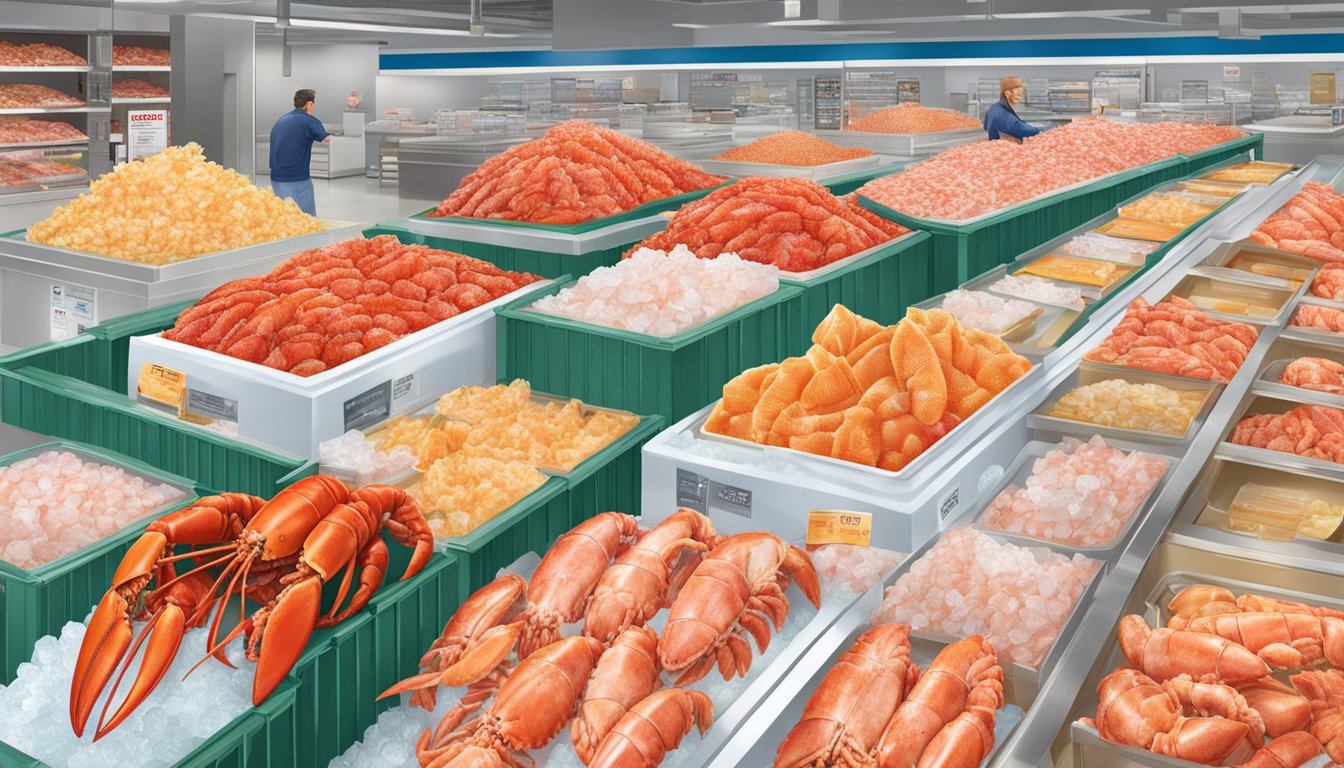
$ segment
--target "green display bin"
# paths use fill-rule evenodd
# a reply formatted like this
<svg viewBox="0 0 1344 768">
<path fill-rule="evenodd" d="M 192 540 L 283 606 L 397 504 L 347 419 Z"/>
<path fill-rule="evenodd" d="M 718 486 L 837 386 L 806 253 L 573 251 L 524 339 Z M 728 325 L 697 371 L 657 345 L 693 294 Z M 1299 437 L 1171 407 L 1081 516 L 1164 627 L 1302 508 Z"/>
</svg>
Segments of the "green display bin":
<svg viewBox="0 0 1344 768">
<path fill-rule="evenodd" d="M 50 450 L 71 451 L 98 462 L 119 467 L 152 480 L 173 485 L 187 492 L 187 496 L 125 527 L 114 534 L 46 564 L 28 570 L 0 560 L 0 684 L 12 683 L 18 666 L 31 658 L 34 642 L 46 635 L 56 635 L 68 621 L 82 621 L 111 585 L 112 577 L 125 553 L 153 519 L 191 504 L 198 497 L 193 480 L 169 474 L 130 457 L 67 441 L 51 441 L 0 457 L 0 466 L 6 466 Z"/>
<path fill-rule="evenodd" d="M 569 485 L 564 477 L 549 477 L 544 484 L 490 520 L 463 536 L 449 538 L 438 543 L 438 547 L 456 556 L 463 566 L 466 595 L 495 579 L 498 570 L 505 567 L 529 551 L 544 551 L 557 534 L 571 528 L 569 500 L 565 495 Z"/>
<path fill-rule="evenodd" d="M 175 768 L 280 768 L 295 765 L 293 757 L 304 753 L 308 746 L 299 740 L 295 704 L 300 683 L 290 676 L 261 704 L 240 715 L 175 764 Z M 48 768 L 46 764 L 0 741 L 0 764 L 6 768 Z M 64 718 L 66 712 L 55 713 Z"/>
<path fill-rule="evenodd" d="M 409 560 L 410 550 L 388 539 L 390 562 L 383 584 L 363 610 L 330 629 L 316 632 L 290 674 L 300 683 L 293 705 L 299 749 L 287 764 L 301 768 L 322 768 L 358 741 L 380 713 L 401 703 L 399 697 L 377 700 L 378 695 L 397 682 L 418 672 L 418 663 L 466 595 L 461 561 L 453 554 L 436 552 L 420 573 L 406 581 L 398 581 Z M 329 593 L 340 580 L 334 578 L 323 592 Z"/>
<path fill-rule="evenodd" d="M 579 254 L 569 254 L 538 249 L 521 248 L 509 245 L 424 235 L 421 242 L 432 248 L 460 253 L 489 262 L 505 270 L 531 273 L 552 279 L 567 275 L 583 276 L 601 267 L 613 265 L 620 261 L 624 253 L 648 235 L 642 235 L 626 240 L 621 240 L 614 245 Z"/>
<path fill-rule="evenodd" d="M 787 345 L 782 357 L 803 354 L 811 345 L 811 337 L 815 328 L 838 303 L 862 316 L 885 325 L 896 323 L 904 317 L 907 308 L 936 294 L 934 279 L 937 267 L 934 248 L 935 238 L 926 232 L 916 231 L 889 242 L 849 262 L 814 271 L 815 277 L 781 277 L 781 284 L 798 287 L 802 292 L 794 301 L 800 309 L 787 315 L 801 322 L 784 337 Z"/>
<path fill-rule="evenodd" d="M 267 497 L 287 483 L 312 472 L 315 466 L 304 460 L 210 432 L 178 420 L 175 416 L 135 402 L 124 396 L 65 375 L 33 367 L 10 369 L 0 366 L 0 417 L 8 424 L 39 433 L 99 446 L 139 460 L 173 474 L 194 478 L 200 486 L 219 491 L 237 491 Z"/>
<path fill-rule="evenodd" d="M 843 196 L 854 192 L 869 181 L 895 173 L 907 167 L 910 163 L 890 163 L 871 168 L 862 169 L 819 180 L 822 185 L 826 187 L 836 196 Z"/>
<path fill-rule="evenodd" d="M 1258 160 L 1263 159 L 1264 143 L 1264 134 L 1254 133 L 1223 143 L 1197 153 L 1185 155 L 1185 163 L 1182 168 L 1181 177 L 1197 175 L 1210 167 L 1231 160 L 1245 161 L 1241 155 L 1249 155 L 1251 159 Z"/>
<path fill-rule="evenodd" d="M 672 423 L 719 398 L 724 383 L 748 368 L 783 359 L 791 345 L 784 335 L 802 324 L 802 318 L 791 316 L 801 310 L 801 287 L 782 285 L 777 291 L 714 318 L 673 337 L 658 337 L 529 310 L 538 296 L 523 298 L 497 309 L 497 367 L 499 380 L 527 379 L 536 391 L 572 396 L 592 405 L 659 415 Z M 545 295 L 553 295 L 574 282 L 554 285 Z"/>
</svg>

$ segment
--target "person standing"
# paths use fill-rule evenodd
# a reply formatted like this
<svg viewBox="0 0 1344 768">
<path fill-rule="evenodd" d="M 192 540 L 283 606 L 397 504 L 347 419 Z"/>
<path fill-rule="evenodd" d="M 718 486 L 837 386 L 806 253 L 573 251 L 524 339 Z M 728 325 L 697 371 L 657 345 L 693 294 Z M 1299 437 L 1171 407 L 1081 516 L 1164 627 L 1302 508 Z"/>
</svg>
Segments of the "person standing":
<svg viewBox="0 0 1344 768">
<path fill-rule="evenodd" d="M 1024 98 L 1025 90 L 1021 77 L 1003 77 L 1000 82 L 1000 99 L 985 112 L 984 127 L 990 140 L 996 140 L 1005 137 L 1019 142 L 1023 139 L 1040 133 L 1040 129 L 1033 127 L 1020 119 L 1012 107 Z"/>
<path fill-rule="evenodd" d="M 329 142 L 331 137 L 322 124 L 313 114 L 316 94 L 312 89 L 300 89 L 294 95 L 294 109 L 280 117 L 271 130 L 269 163 L 271 172 L 271 187 L 277 196 L 293 200 L 304 213 L 315 216 L 314 188 L 310 176 L 311 146 L 314 141 Z"/>
</svg>

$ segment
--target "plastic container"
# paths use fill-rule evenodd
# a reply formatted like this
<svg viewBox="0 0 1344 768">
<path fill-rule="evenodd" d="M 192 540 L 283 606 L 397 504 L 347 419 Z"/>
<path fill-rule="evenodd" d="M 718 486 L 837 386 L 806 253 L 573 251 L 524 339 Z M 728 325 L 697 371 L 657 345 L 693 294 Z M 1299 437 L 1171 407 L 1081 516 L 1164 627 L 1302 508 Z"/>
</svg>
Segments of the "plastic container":
<svg viewBox="0 0 1344 768">
<path fill-rule="evenodd" d="M 1303 282 L 1310 283 L 1322 264 L 1311 258 L 1247 243 L 1222 244 L 1202 265 L 1246 273 L 1257 278 L 1277 279 L 1294 288 Z"/>
<path fill-rule="evenodd" d="M 823 267 L 803 273 L 781 273 L 780 284 L 802 288 L 802 294 L 790 300 L 800 306 L 800 310 L 789 313 L 802 324 L 790 331 L 786 339 L 786 350 L 789 355 L 803 354 L 811 344 L 810 339 L 815 328 L 838 303 L 861 316 L 885 325 L 894 324 L 904 317 L 907 308 L 936 294 L 933 279 L 936 268 L 932 238 L 925 232 L 912 232 Z"/>
<path fill-rule="evenodd" d="M 153 335 L 132 337 L 127 362 L 128 391 L 135 386 L 144 364 L 162 365 L 186 374 L 189 389 L 232 403 L 240 435 L 304 458 L 317 459 L 319 443 L 375 419 L 403 412 L 425 392 L 445 392 L 462 385 L 490 382 L 495 376 L 495 307 L 546 288 L 547 282 L 530 284 L 508 295 L 407 336 L 344 365 L 310 377 L 301 377 Z"/>
<path fill-rule="evenodd" d="M 1217 319 L 1259 325 L 1278 325 L 1284 322 L 1298 292 L 1296 288 L 1277 288 L 1196 275 L 1188 275 L 1173 288 L 1168 297 L 1181 297 L 1193 303 L 1199 310 Z"/>
<path fill-rule="evenodd" d="M 1127 541 L 1136 524 L 1149 513 L 1154 499 L 1158 496 L 1178 458 L 1156 452 L 1152 447 L 1107 440 L 1108 446 L 1122 450 L 1129 454 L 1137 450 L 1162 459 L 1167 463 L 1163 475 L 1133 511 L 1126 522 L 1112 539 L 1088 546 L 1080 546 L 1003 530 L 986 519 L 986 514 L 993 501 L 1011 485 L 1025 489 L 1028 479 L 1032 476 L 1035 462 L 1050 452 L 1062 448 L 1058 442 L 1032 441 L 1027 444 L 996 487 L 984 496 L 975 520 L 977 529 L 1023 546 L 1048 546 L 1063 551 L 1076 552 L 1095 559 L 1106 561 L 1114 558 Z"/>
<path fill-rule="evenodd" d="M 965 290 L 984 291 L 1000 297 L 1028 302 L 1039 305 L 1053 307 L 1068 311 L 1078 312 L 1084 309 L 1089 300 L 1084 289 L 1080 305 L 1070 305 L 1048 302 L 1027 298 L 995 288 L 995 284 L 1008 275 L 1008 265 L 1000 265 L 973 279 L 960 287 Z M 1078 290 L 1086 288 L 1076 284 L 1070 284 L 1047 278 L 1038 278 L 1057 286 Z"/>
<path fill-rule="evenodd" d="M 1194 518 L 1197 524 L 1246 536 L 1248 545 L 1254 546 L 1261 541 L 1295 541 L 1337 544 L 1332 549 L 1338 551 L 1338 544 L 1344 531 L 1338 524 L 1323 537 L 1308 536 L 1296 530 L 1286 531 L 1287 525 L 1261 526 L 1259 531 L 1247 525 L 1244 530 L 1236 530 L 1232 524 L 1233 506 L 1246 485 L 1255 485 L 1304 495 L 1306 501 L 1321 500 L 1336 508 L 1344 506 L 1344 484 L 1296 472 L 1224 460 L 1217 463 L 1209 478 L 1197 487 L 1193 497 L 1200 499 Z M 1300 528 L 1300 522 L 1292 527 Z"/>
<path fill-rule="evenodd" d="M 539 312 L 531 308 L 540 294 L 516 300 L 498 309 L 496 370 L 500 380 L 526 379 L 539 391 L 564 393 L 588 403 L 642 413 L 658 414 L 669 421 L 678 420 L 721 396 L 722 385 L 748 368 L 783 359 L 795 347 L 788 335 L 803 324 L 799 299 L 804 290 L 786 284 L 773 293 L 722 314 L 672 337 L 659 337 Z M 553 295 L 570 284 L 549 287 L 543 295 Z"/>
<path fill-rule="evenodd" d="M 1004 297 L 1030 305 L 1033 309 L 1010 327 L 994 334 L 1007 343 L 1016 352 L 1025 356 L 1040 356 L 1049 351 L 1078 318 L 1078 310 L 1033 301 L 1016 297 L 1009 294 L 1001 294 Z M 917 307 L 923 309 L 942 309 L 946 294 L 920 303 Z"/>
<path fill-rule="evenodd" d="M 1036 429 L 1046 429 L 1085 438 L 1095 434 L 1104 438 L 1158 446 L 1188 446 L 1200 429 L 1222 390 L 1222 385 L 1218 383 L 1127 368 L 1100 365 L 1083 360 L 1045 399 L 1028 417 L 1028 425 Z M 1069 392 L 1079 387 L 1117 378 L 1135 384 L 1154 384 L 1176 391 L 1202 393 L 1203 399 L 1184 432 L 1178 435 L 1142 430 L 1114 427 L 1048 415 L 1060 399 Z"/>
<path fill-rule="evenodd" d="M 35 568 L 25 569 L 0 560 L 0 683 L 12 682 L 18 665 L 30 659 L 34 643 L 43 636 L 58 634 L 67 621 L 81 621 L 108 589 L 122 557 L 151 521 L 172 510 L 188 506 L 198 497 L 192 481 L 156 469 L 133 459 L 72 442 L 52 441 L 0 457 L 0 466 L 7 466 L 52 450 L 75 453 L 85 460 L 118 467 L 156 484 L 163 483 L 178 488 L 183 496 L 129 524 L 113 535 Z"/>
<path fill-rule="evenodd" d="M 58 338 L 53 311 L 58 288 L 70 313 L 64 323 L 91 326 L 100 321 L 187 299 L 199 298 L 228 281 L 264 274 L 296 253 L 357 236 L 357 226 L 329 221 L 330 230 L 209 254 L 172 264 L 156 266 L 28 242 L 21 231 L 0 236 L 0 344 L 20 348 Z M 77 300 L 87 303 L 77 312 L 71 304 Z"/>
</svg>

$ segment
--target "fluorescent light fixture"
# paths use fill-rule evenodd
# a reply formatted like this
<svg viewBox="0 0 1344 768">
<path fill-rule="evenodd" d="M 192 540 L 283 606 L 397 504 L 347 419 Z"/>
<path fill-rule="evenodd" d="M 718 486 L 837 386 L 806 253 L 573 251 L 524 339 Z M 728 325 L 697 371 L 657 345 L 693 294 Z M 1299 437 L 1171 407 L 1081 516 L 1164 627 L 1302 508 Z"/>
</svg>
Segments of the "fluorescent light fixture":
<svg viewBox="0 0 1344 768">
<path fill-rule="evenodd" d="M 388 25 L 330 20 L 308 19 L 291 19 L 289 25 L 296 28 L 307 28 L 364 31 L 421 35 L 458 36 L 462 37 L 473 36 L 473 31 L 466 29 L 449 29 Z M 492 32 L 486 36 L 494 38 L 504 38 L 520 37 L 524 35 Z"/>
<path fill-rule="evenodd" d="M 605 72 L 664 71 L 717 71 L 793 70 L 840 69 L 845 63 L 841 61 L 817 61 L 811 62 L 722 63 L 708 64 L 654 64 L 620 65 L 557 66 L 478 68 L 398 70 L 380 70 L 378 74 L 384 76 L 484 76 L 541 74 Z"/>
</svg>

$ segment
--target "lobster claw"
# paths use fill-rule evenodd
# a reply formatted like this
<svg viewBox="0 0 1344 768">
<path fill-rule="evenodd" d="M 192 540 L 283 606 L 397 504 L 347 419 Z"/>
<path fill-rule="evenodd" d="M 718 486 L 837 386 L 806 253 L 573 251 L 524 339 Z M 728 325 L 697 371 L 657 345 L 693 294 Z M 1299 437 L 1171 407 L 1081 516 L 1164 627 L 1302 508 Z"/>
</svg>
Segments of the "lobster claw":
<svg viewBox="0 0 1344 768">
<path fill-rule="evenodd" d="M 319 575 L 311 574 L 284 588 L 277 598 L 275 606 L 268 616 L 262 636 L 253 689 L 253 705 L 259 705 L 279 686 L 301 655 L 317 623 L 320 607 L 322 581 Z"/>
<path fill-rule="evenodd" d="M 109 721 L 103 722 L 103 718 L 120 681 L 120 674 L 106 705 L 94 738 L 95 742 L 119 725 L 140 705 L 158 685 L 174 661 L 185 633 L 187 617 L 182 608 L 174 604 L 166 604 L 154 617 L 137 640 L 136 647 L 147 639 L 145 654 L 139 670 L 125 699 Z M 134 658 L 136 651 L 133 647 L 129 658 Z"/>
<path fill-rule="evenodd" d="M 129 606 L 125 599 L 114 590 L 108 590 L 92 615 L 76 664 L 70 691 L 70 718 L 75 734 L 80 737 L 95 704 L 131 644 L 133 634 L 129 618 Z"/>
</svg>

